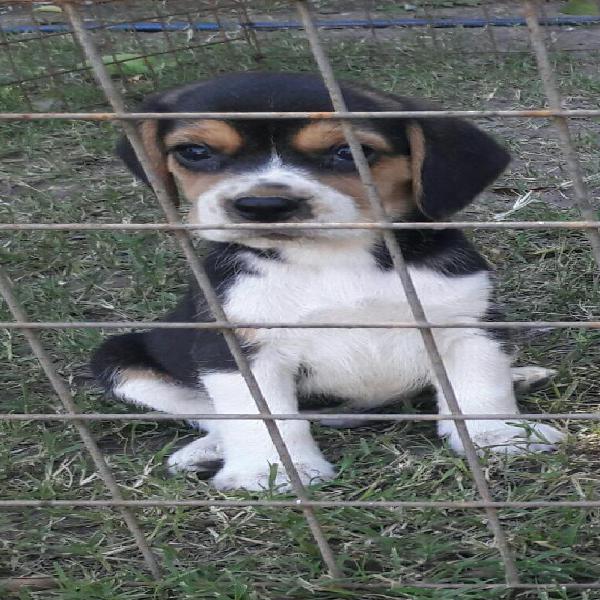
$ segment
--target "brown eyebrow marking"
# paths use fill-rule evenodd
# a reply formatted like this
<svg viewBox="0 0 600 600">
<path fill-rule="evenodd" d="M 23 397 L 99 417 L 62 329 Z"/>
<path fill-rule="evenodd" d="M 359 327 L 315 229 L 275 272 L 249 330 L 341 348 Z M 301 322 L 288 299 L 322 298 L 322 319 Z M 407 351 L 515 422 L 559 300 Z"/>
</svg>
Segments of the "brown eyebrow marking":
<svg viewBox="0 0 600 600">
<path fill-rule="evenodd" d="M 415 201 L 413 189 L 411 159 L 407 156 L 383 156 L 371 166 L 371 172 L 379 195 L 388 214 L 395 216 L 401 216 L 407 214 L 414 205 Z M 329 173 L 318 176 L 321 182 L 353 198 L 360 210 L 367 220 L 373 219 L 370 204 L 364 185 L 357 174 L 333 174 Z"/>
<path fill-rule="evenodd" d="M 165 144 L 168 149 L 184 144 L 198 144 L 203 143 L 208 145 L 217 150 L 226 154 L 234 154 L 240 150 L 243 144 L 243 139 L 239 132 L 231 125 L 223 121 L 206 119 L 190 123 L 185 124 L 171 132 L 165 136 Z"/>
<path fill-rule="evenodd" d="M 292 145 L 298 150 L 308 153 L 321 152 L 327 150 L 333 146 L 347 144 L 341 124 L 328 121 L 316 121 L 318 122 L 308 124 L 295 134 L 291 141 Z M 388 141 L 381 135 L 373 131 L 356 129 L 355 131 L 358 138 L 361 143 L 368 145 L 379 151 L 390 152 L 392 148 Z"/>
<path fill-rule="evenodd" d="M 179 164 L 172 155 L 169 155 L 167 161 L 169 171 L 173 174 L 180 190 L 181 194 L 190 202 L 195 202 L 200 194 L 205 192 L 224 179 L 223 173 L 216 172 L 210 173 L 192 172 Z"/>
</svg>

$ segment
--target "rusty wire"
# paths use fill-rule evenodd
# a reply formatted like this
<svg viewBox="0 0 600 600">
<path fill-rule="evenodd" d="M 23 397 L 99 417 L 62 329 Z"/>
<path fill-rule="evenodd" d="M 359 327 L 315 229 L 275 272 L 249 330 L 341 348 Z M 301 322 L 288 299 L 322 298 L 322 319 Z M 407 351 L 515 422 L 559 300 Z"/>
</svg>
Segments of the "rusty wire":
<svg viewBox="0 0 600 600">
<path fill-rule="evenodd" d="M 120 77 L 123 81 L 127 80 L 122 70 L 123 64 L 141 59 L 147 59 L 153 57 L 167 55 L 180 52 L 182 49 L 189 50 L 193 50 L 199 48 L 203 48 L 224 43 L 221 39 L 194 44 L 189 44 L 184 47 L 146 53 L 120 59 L 112 52 L 112 60 L 108 64 L 117 68 Z M 57 76 L 63 76 L 76 73 L 82 73 L 89 74 L 93 69 L 88 66 L 66 69 L 32 77 L 6 81 L 1 84 L 3 86 L 17 84 L 30 83 L 47 79 L 56 79 Z M 33 115 L 40 115 L 40 118 L 44 118 L 43 115 L 52 113 L 34 112 Z M 239 37 L 232 37 L 228 41 L 235 41 L 243 38 Z M 78 114 L 76 113 L 66 113 L 54 113 L 55 115 Z M 12 120 L 24 120 L 22 119 L 9 119 Z M 80 117 L 72 117 L 76 120 Z M 90 113 L 93 114 L 103 114 L 101 113 Z M 92 117 L 90 120 L 97 120 Z M 0 116 L 0 120 L 5 120 Z M 9 113 L 13 115 L 18 113 Z M 68 35 L 72 35 L 70 31 Z M 57 116 L 53 118 L 61 118 Z"/>
<path fill-rule="evenodd" d="M 124 112 L 125 108 L 124 101 L 112 82 L 100 55 L 83 23 L 75 6 L 67 3 L 64 8 L 70 20 L 81 48 L 94 68 L 94 75 L 114 110 Z M 181 223 L 173 199 L 173 191 L 166 188 L 148 156 L 136 126 L 129 122 L 122 122 L 123 128 L 169 222 L 175 224 Z M 197 282 L 215 319 L 227 321 L 223 308 L 201 262 L 195 252 L 190 238 L 186 231 L 175 231 L 176 238 Z M 247 385 L 259 413 L 266 415 L 271 414 L 270 408 L 261 391 L 234 331 L 230 330 L 223 330 L 223 336 L 239 370 Z M 308 498 L 306 490 L 276 423 L 272 421 L 265 421 L 265 425 L 296 495 L 303 500 Z M 341 577 L 342 573 L 339 567 L 319 522 L 313 509 L 307 506 L 304 510 L 304 515 L 330 573 L 333 577 Z"/>
<path fill-rule="evenodd" d="M 434 118 L 459 117 L 464 118 L 488 118 L 492 117 L 511 118 L 547 118 L 554 117 L 587 118 L 600 116 L 600 109 L 556 109 L 541 108 L 537 109 L 505 110 L 454 110 L 380 111 L 376 112 L 368 111 L 302 112 L 181 112 L 177 113 L 131 112 L 120 111 L 112 112 L 62 112 L 0 113 L 0 121 L 44 120 L 53 119 L 57 120 L 124 121 L 137 121 L 145 119 L 157 120 L 182 119 L 212 119 L 261 120 L 270 118 L 279 119 L 324 119 L 347 120 L 355 119 Z"/>
<path fill-rule="evenodd" d="M 330 63 L 319 38 L 318 30 L 313 19 L 307 1 L 299 0 L 296 3 L 314 57 L 325 85 L 329 93 L 333 107 L 337 111 L 347 111 L 346 104 Z M 373 217 L 380 222 L 390 222 L 388 218 L 373 178 L 361 144 L 350 121 L 341 121 L 344 136 L 349 146 L 359 175 L 367 195 Z M 409 308 L 415 320 L 426 321 L 425 313 L 398 241 L 389 229 L 383 229 L 382 238 L 391 258 L 393 266 L 401 282 Z M 451 413 L 458 415 L 462 414 L 457 397 L 430 327 L 419 330 L 434 376 L 438 383 Z M 455 421 L 455 426 L 479 495 L 486 502 L 492 502 L 491 492 L 477 455 L 477 451 L 464 421 Z M 486 507 L 485 511 L 488 525 L 492 533 L 502 560 L 507 584 L 519 583 L 519 579 L 517 567 L 495 507 Z"/>
<path fill-rule="evenodd" d="M 43 321 L 39 322 L 31 321 L 10 321 L 0 322 L 0 328 L 13 329 L 119 329 L 123 328 L 144 329 L 215 329 L 219 330 L 236 329 L 328 329 L 351 328 L 374 329 L 420 329 L 469 328 L 492 329 L 548 329 L 553 328 L 600 329 L 600 321 L 506 321 L 502 322 L 488 321 L 475 323 L 471 321 L 439 322 L 420 320 L 402 322 L 398 321 L 371 322 L 367 323 L 346 321 L 320 322 L 275 322 L 277 323 L 216 321 L 208 322 L 176 322 L 154 321 L 85 321 L 57 322 Z"/>
<path fill-rule="evenodd" d="M 68 387 L 53 365 L 50 357 L 42 345 L 36 332 L 31 330 L 24 330 L 23 333 L 33 353 L 39 362 L 47 378 L 60 400 L 68 414 L 75 416 L 78 412 L 73 396 Z M 73 423 L 85 447 L 90 455 L 103 482 L 115 501 L 123 500 L 120 488 L 103 454 L 85 423 L 74 418 Z M 143 557 L 148 568 L 154 577 L 159 577 L 160 569 L 135 516 L 131 511 L 124 507 L 120 510 L 124 520 L 132 535 L 135 542 Z M 17 321 L 26 319 L 26 314 L 13 292 L 11 283 L 0 266 L 0 294 L 4 299 L 11 313 Z"/>
<path fill-rule="evenodd" d="M 151 421 L 184 420 L 298 420 L 321 421 L 333 419 L 344 419 L 350 421 L 423 421 L 434 422 L 447 420 L 452 421 L 479 420 L 547 420 L 600 421 L 600 413 L 533 413 L 505 414 L 501 413 L 455 414 L 354 413 L 317 413 L 305 412 L 290 414 L 271 414 L 267 415 L 239 413 L 188 413 L 161 413 L 149 412 L 147 413 L 79 413 L 75 416 L 61 413 L 0 413 L 0 421 L 69 421 L 73 420 L 92 421 L 127 421 L 144 420 Z"/>
<path fill-rule="evenodd" d="M 538 69 L 550 109 L 558 110 L 562 109 L 562 100 L 554 72 L 552 68 L 538 19 L 535 3 L 531 0 L 524 0 L 525 16 L 530 40 L 537 61 Z M 593 220 L 597 217 L 596 212 L 592 206 L 584 179 L 582 170 L 572 138 L 568 122 L 563 116 L 557 115 L 552 118 L 557 130 L 568 172 L 572 181 L 575 201 L 581 215 L 587 220 Z M 598 268 L 600 269 L 600 230 L 591 228 L 587 233 Z"/>
<path fill-rule="evenodd" d="M 153 223 L 0 223 L 0 231 L 136 231 L 219 230 L 257 230 L 280 231 L 287 230 L 348 229 L 398 230 L 423 229 L 439 230 L 446 229 L 488 229 L 492 230 L 507 229 L 561 229 L 576 230 L 600 227 L 600 221 L 460 221 L 446 222 L 442 221 L 432 222 L 355 222 L 337 222 L 319 223 L 315 222 L 297 223 L 289 223 L 249 224 L 245 223 L 227 224 Z"/>
<path fill-rule="evenodd" d="M 276 508 L 281 507 L 303 509 L 307 507 L 326 508 L 385 508 L 389 509 L 400 508 L 429 508 L 466 510 L 473 509 L 500 508 L 504 509 L 517 508 L 523 509 L 560 507 L 565 508 L 600 508 L 600 500 L 546 501 L 430 501 L 338 500 L 318 500 L 297 498 L 293 500 L 220 500 L 212 499 L 202 500 L 198 499 L 190 500 L 167 499 L 125 500 L 32 500 L 28 499 L 8 500 L 0 500 L 0 508 L 27 507 L 34 508 L 67 506 L 72 507 L 126 507 L 130 508 L 161 507 L 246 507 L 255 506 Z"/>
<path fill-rule="evenodd" d="M 74 30 L 58 35 L 74 35 L 114 112 L 37 112 L 0 114 L 0 121 L 60 119 L 120 122 L 148 176 L 166 218 L 167 223 L 0 223 L 0 231 L 73 230 L 173 231 L 194 276 L 205 295 L 215 320 L 207 323 L 115 322 L 31 322 L 15 299 L 9 279 L 0 271 L 0 290 L 15 320 L 0 324 L 4 328 L 21 330 L 67 412 L 54 414 L 0 414 L 0 421 L 58 421 L 73 422 L 113 499 L 100 500 L 0 500 L 0 509 L 64 506 L 75 507 L 112 507 L 120 510 L 154 578 L 160 578 L 160 570 L 132 510 L 147 507 L 239 507 L 250 506 L 281 507 L 302 510 L 332 577 L 339 578 L 343 575 L 314 510 L 335 507 L 376 508 L 432 508 L 464 510 L 484 509 L 505 567 L 505 584 L 456 584 L 413 582 L 388 584 L 431 589 L 600 589 L 600 583 L 542 584 L 522 583 L 496 509 L 569 507 L 574 508 L 599 508 L 600 500 L 554 501 L 496 501 L 492 497 L 464 420 L 496 419 L 575 420 L 600 421 L 597 413 L 523 414 L 462 414 L 433 337 L 431 329 L 453 327 L 504 328 L 561 328 L 600 329 L 600 321 L 526 321 L 474 323 L 428 323 L 399 248 L 391 233 L 395 229 L 481 228 L 486 229 L 575 229 L 587 231 L 594 255 L 600 266 L 600 222 L 592 209 L 569 131 L 568 119 L 600 116 L 600 109 L 563 109 L 532 1 L 524 0 L 528 31 L 548 100 L 549 108 L 520 110 L 348 112 L 308 8 L 308 1 L 295 1 L 318 67 L 331 94 L 334 111 L 325 113 L 129 113 L 106 70 L 88 29 L 84 26 L 74 3 L 60 2 Z M 181 223 L 172 201 L 171 190 L 165 189 L 153 172 L 132 120 L 180 118 L 293 119 L 340 119 L 377 222 L 363 223 L 236 225 L 189 225 Z M 388 223 L 362 151 L 353 133 L 351 120 L 365 118 L 443 118 L 449 116 L 473 118 L 552 118 L 556 124 L 579 209 L 585 220 L 568 222 L 520 221 L 508 222 Z M 353 323 L 347 322 L 313 323 L 229 323 L 190 242 L 189 230 L 238 229 L 380 229 L 404 288 L 415 320 L 410 322 Z M 412 328 L 420 331 L 434 371 L 450 407 L 451 414 L 359 414 L 330 413 L 272 414 L 235 336 L 236 328 L 353 328 Z M 78 413 L 70 391 L 58 374 L 37 337 L 37 330 L 84 328 L 189 328 L 221 330 L 257 405 L 257 414 L 202 414 L 130 413 L 122 414 Z M 371 421 L 455 421 L 466 451 L 468 462 L 481 500 L 456 502 L 444 501 L 344 501 L 313 500 L 303 486 L 275 421 L 296 420 L 317 421 L 334 418 Z M 296 500 L 126 500 L 112 474 L 86 425 L 85 421 L 140 420 L 163 421 L 170 419 L 210 419 L 263 420 L 295 490 Z M 241 12 L 242 22 L 250 22 L 243 0 L 234 4 Z M 54 79 L 64 72 L 54 71 L 44 76 Z M 258 39 L 247 40 L 259 53 Z M 180 51 L 167 41 L 168 53 Z M 494 55 L 498 52 L 490 31 Z M 157 15 L 161 21 L 172 15 Z M 141 55 L 146 61 L 152 52 Z"/>
<path fill-rule="evenodd" d="M 509 586 L 505 584 L 476 583 L 464 584 L 395 581 L 387 578 L 379 584 L 357 583 L 338 581 L 332 581 L 330 586 L 325 583 L 312 585 L 316 591 L 331 591 L 339 594 L 340 589 L 355 591 L 380 591 L 388 589 L 392 592 L 396 589 L 405 590 L 406 588 L 440 590 L 489 590 L 522 591 L 591 590 L 600 589 L 600 582 L 578 583 L 563 583 L 549 584 L 529 583 L 517 584 Z M 22 578 L 0 578 L 0 586 L 10 592 L 18 591 L 24 588 L 41 590 L 60 587 L 60 580 L 50 577 L 24 577 Z M 127 581 L 122 583 L 124 588 L 137 588 L 150 587 L 148 583 L 141 581 Z M 260 588 L 268 590 L 269 584 L 261 581 Z"/>
</svg>

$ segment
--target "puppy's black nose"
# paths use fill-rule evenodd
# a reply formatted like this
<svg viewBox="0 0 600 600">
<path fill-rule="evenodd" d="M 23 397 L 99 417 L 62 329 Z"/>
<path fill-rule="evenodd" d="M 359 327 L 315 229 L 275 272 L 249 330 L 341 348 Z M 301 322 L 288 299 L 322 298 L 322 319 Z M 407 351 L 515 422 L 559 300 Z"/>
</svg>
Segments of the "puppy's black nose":
<svg viewBox="0 0 600 600">
<path fill-rule="evenodd" d="M 296 198 L 284 197 L 254 196 L 237 198 L 233 203 L 234 209 L 243 217 L 248 220 L 260 222 L 273 222 L 284 221 L 296 211 L 300 205 L 300 200 Z"/>
</svg>

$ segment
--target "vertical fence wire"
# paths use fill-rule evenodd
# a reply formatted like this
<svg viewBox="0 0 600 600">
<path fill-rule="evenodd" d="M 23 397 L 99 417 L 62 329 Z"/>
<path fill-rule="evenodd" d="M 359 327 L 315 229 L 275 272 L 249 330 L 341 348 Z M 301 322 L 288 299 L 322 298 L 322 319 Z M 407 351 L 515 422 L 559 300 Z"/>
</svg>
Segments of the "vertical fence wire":
<svg viewBox="0 0 600 600">
<path fill-rule="evenodd" d="M 118 46 L 116 42 L 117 36 L 108 26 L 103 20 L 99 9 L 101 6 L 94 2 L 86 8 L 92 19 L 101 25 L 97 31 L 102 33 L 107 49 L 105 55 L 103 49 L 103 61 L 110 64 L 118 78 L 119 83 L 128 95 L 132 93 L 132 88 L 126 73 L 126 63 L 120 58 L 115 50 Z M 83 64 L 87 68 L 86 74 L 93 83 L 94 80 L 91 71 L 91 66 L 84 60 Z M 70 32 L 76 49 L 78 46 L 77 39 L 72 31 Z"/>
<path fill-rule="evenodd" d="M 43 346 L 37 332 L 30 330 L 23 330 L 23 334 L 68 415 L 75 415 L 79 412 L 69 389 L 54 367 L 50 357 Z M 83 421 L 73 420 L 74 425 L 83 443 L 91 457 L 101 478 L 109 492 L 115 501 L 124 501 L 119 486 L 112 472 L 88 427 Z M 160 578 L 161 572 L 157 561 L 148 543 L 137 519 L 131 509 L 122 506 L 119 510 L 141 553 L 150 572 L 155 579 Z M 13 317 L 18 321 L 28 317 L 20 303 L 14 294 L 12 285 L 4 270 L 0 266 L 0 294 L 4 299 Z"/>
<path fill-rule="evenodd" d="M 64 8 L 73 28 L 75 36 L 84 54 L 91 65 L 95 76 L 108 101 L 116 112 L 125 112 L 124 101 L 113 84 L 99 53 L 74 4 L 66 2 Z M 168 222 L 172 224 L 179 224 L 180 220 L 173 200 L 172 192 L 165 187 L 153 168 L 135 124 L 124 120 L 122 125 L 126 135 L 143 167 Z M 178 230 L 175 235 L 195 279 L 198 284 L 215 319 L 228 323 L 224 310 L 186 231 Z M 232 329 L 228 328 L 222 331 L 226 343 L 261 415 L 272 415 L 269 406 L 260 389 L 235 333 Z M 265 426 L 287 474 L 294 492 L 300 500 L 308 500 L 308 495 L 286 445 L 275 421 L 267 419 Z M 313 508 L 306 505 L 303 509 L 304 515 L 330 573 L 334 578 L 340 578 L 344 575 L 336 562 L 335 557 Z"/>
<path fill-rule="evenodd" d="M 1 41 L 0 46 L 5 53 L 7 58 L 9 67 L 12 73 L 13 79 L 9 84 L 17 86 L 27 107 L 31 111 L 35 110 L 32 99 L 24 83 L 20 81 L 21 77 L 19 74 L 14 58 L 11 46 L 7 35 L 2 27 L 0 27 L 0 33 Z"/>
<path fill-rule="evenodd" d="M 296 0 L 296 4 L 308 38 L 312 52 L 330 95 L 334 111 L 347 111 L 345 101 L 329 60 L 321 43 L 319 33 L 311 14 L 307 0 Z M 344 136 L 350 147 L 361 180 L 365 188 L 374 217 L 380 222 L 389 222 L 360 143 L 354 132 L 352 124 L 347 120 L 342 122 Z M 390 230 L 384 230 L 382 236 L 405 292 L 409 306 L 415 320 L 426 321 L 426 316 L 400 248 L 396 239 Z M 423 328 L 419 330 L 435 376 L 446 399 L 452 414 L 461 415 L 462 412 L 433 335 L 431 328 Z M 465 451 L 465 455 L 473 476 L 477 490 L 484 501 L 489 502 L 493 499 L 465 421 L 456 421 L 456 428 Z M 486 510 L 489 526 L 493 534 L 505 568 L 506 581 L 509 585 L 519 583 L 518 570 L 496 510 L 488 506 Z"/>
<path fill-rule="evenodd" d="M 153 60 L 148 56 L 151 52 L 139 31 L 137 27 L 133 27 L 132 30 L 133 36 L 136 41 L 138 48 L 136 49 L 142 60 L 152 80 L 155 89 L 159 89 L 159 81 L 158 76 L 153 64 Z"/>
<path fill-rule="evenodd" d="M 165 16 L 161 11 L 159 7 L 159 3 L 155 3 L 153 15 L 161 25 L 161 32 L 169 53 L 169 55 L 173 56 L 175 62 L 178 68 L 182 68 L 182 63 L 179 54 L 179 48 L 173 43 L 173 33 L 169 30 L 167 18 Z"/>
<path fill-rule="evenodd" d="M 400 248 L 391 229 L 383 228 L 382 236 L 404 289 L 415 323 L 426 323 L 419 330 L 435 376 L 446 399 L 465 451 L 465 455 L 505 569 L 506 586 L 514 589 L 527 586 L 520 583 L 517 567 L 499 518 L 488 484 L 444 364 Z M 253 374 L 233 329 L 194 249 L 187 229 L 174 229 L 175 237 L 182 251 L 215 319 L 223 326 L 222 331 L 228 347 L 249 390 L 287 473 L 304 515 L 331 575 L 338 578 L 343 576 L 315 513 L 318 502 L 312 505 L 275 420 Z M 154 579 L 160 578 L 160 568 L 130 505 L 123 498 L 118 483 L 86 424 L 79 416 L 72 393 L 53 365 L 35 330 L 22 327 L 25 337 L 94 462 L 101 478 L 121 513 Z M 104 94 L 116 112 L 121 114 L 125 112 L 124 100 L 110 77 L 90 33 L 86 30 L 74 1 L 60 2 L 72 26 L 74 39 L 81 48 Z M 540 26 L 535 0 L 522 0 L 529 37 L 550 109 L 560 111 L 562 107 L 561 97 Z M 560 140 L 568 172 L 572 180 L 576 203 L 585 220 L 596 222 L 597 216 L 588 194 L 566 115 L 552 116 Z M 318 31 L 310 12 L 310 1 L 295 0 L 314 58 L 329 92 L 335 112 L 347 112 L 344 99 L 320 40 Z M 154 172 L 134 122 L 123 119 L 121 123 L 151 183 L 168 224 L 177 227 L 181 223 L 173 201 L 173 191 L 165 187 Z M 376 220 L 385 224 L 390 223 L 350 120 L 342 119 L 341 123 Z M 12 283 L 0 267 L 0 293 L 17 323 L 28 322 L 25 312 L 15 296 Z M 235 5 L 246 40 L 260 57 L 260 47 L 254 30 L 248 26 L 250 21 L 245 0 L 236 0 Z M 586 228 L 595 260 L 600 268 L 600 229 Z M 488 34 L 496 55 L 498 51 L 493 34 L 488 25 Z M 435 30 L 429 25 L 434 45 L 440 49 Z M 136 31 L 135 38 L 144 54 L 146 49 Z M 25 102 L 31 107 L 31 100 L 21 85 Z M 9 65 L 17 76 L 17 70 L 9 53 Z M 51 81 L 58 75 L 50 69 Z M 150 67 L 151 74 L 156 85 L 156 75 Z M 127 85 L 126 79 L 121 70 L 121 80 Z M 167 42 L 169 50 L 173 51 L 172 43 Z M 486 18 L 490 15 L 484 4 Z M 164 14 L 159 19 L 164 23 Z"/>
<path fill-rule="evenodd" d="M 537 3 L 533 0 L 523 0 L 524 12 L 531 45 L 537 61 L 538 69 L 548 103 L 550 109 L 558 110 L 562 109 L 562 100 L 555 74 L 548 55 L 537 13 Z M 568 118 L 561 116 L 555 116 L 551 118 L 555 125 L 559 138 L 568 173 L 572 181 L 575 201 L 580 213 L 586 220 L 593 221 L 598 216 L 589 198 L 589 194 L 584 179 L 580 162 L 572 138 Z M 600 269 L 600 229 L 588 229 L 586 231 L 598 269 Z"/>
<path fill-rule="evenodd" d="M 248 10 L 248 5 L 246 0 L 235 0 L 236 10 L 241 28 L 244 35 L 249 46 L 253 48 L 254 52 L 253 58 L 257 62 L 263 59 L 263 55 L 256 31 L 252 26 L 252 22 Z"/>
<path fill-rule="evenodd" d="M 493 52 L 496 65 L 500 64 L 500 54 L 497 42 L 495 33 L 494 28 L 491 24 L 492 16 L 490 12 L 489 7 L 484 1 L 481 7 L 482 13 L 484 17 L 487 22 L 484 28 L 490 44 L 491 51 Z"/>
<path fill-rule="evenodd" d="M 69 103 L 64 91 L 64 77 L 57 71 L 52 63 L 52 52 L 51 45 L 45 37 L 40 35 L 38 41 L 41 52 L 41 60 L 45 67 L 46 71 L 45 75 L 50 78 L 53 87 L 52 92 L 58 96 L 62 104 L 64 110 L 69 110 Z M 35 8 L 32 3 L 29 7 L 29 15 L 33 23 L 39 27 L 41 23 L 36 14 Z"/>
<path fill-rule="evenodd" d="M 437 30 L 433 25 L 434 20 L 434 16 L 431 11 L 431 7 L 429 6 L 428 2 L 425 2 L 423 8 L 426 19 L 428 23 L 426 27 L 428 33 L 429 33 L 434 50 L 441 56 L 443 51 L 443 46 L 439 39 Z"/>
</svg>

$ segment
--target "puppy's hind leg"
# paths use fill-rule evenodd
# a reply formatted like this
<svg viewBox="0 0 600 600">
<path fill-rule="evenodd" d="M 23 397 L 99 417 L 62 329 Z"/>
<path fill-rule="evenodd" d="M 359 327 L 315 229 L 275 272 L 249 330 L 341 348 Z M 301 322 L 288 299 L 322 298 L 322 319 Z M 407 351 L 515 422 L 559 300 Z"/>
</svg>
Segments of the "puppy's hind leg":
<svg viewBox="0 0 600 600">
<path fill-rule="evenodd" d="M 189 472 L 204 472 L 211 476 L 222 466 L 223 458 L 223 450 L 220 438 L 216 432 L 211 432 L 205 436 L 189 443 L 170 455 L 167 461 L 167 466 L 170 473 L 173 474 L 180 471 Z"/>
<path fill-rule="evenodd" d="M 179 414 L 200 413 L 209 414 L 213 412 L 213 406 L 205 392 L 181 386 L 171 382 L 154 378 L 146 373 L 133 377 L 121 378 L 121 382 L 114 389 L 114 394 L 129 402 L 142 405 L 163 412 Z M 171 454 L 167 461 L 168 470 L 172 473 L 183 471 L 204 471 L 211 474 L 219 467 L 223 457 L 219 435 L 214 431 L 210 431 L 211 421 L 191 421 L 194 425 L 209 432 L 206 436 L 195 440 Z"/>
<path fill-rule="evenodd" d="M 150 378 L 147 373 L 141 376 L 125 379 L 114 388 L 114 393 L 127 401 L 149 407 L 159 411 L 184 414 L 195 413 L 203 413 L 208 414 L 213 412 L 212 404 L 204 392 L 177 385 L 173 383 Z M 214 431 L 210 431 L 211 420 L 192 423 L 209 432 L 206 436 L 195 440 L 171 454 L 167 460 L 167 468 L 172 474 L 181 471 L 202 471 L 212 474 L 220 467 L 223 456 L 219 435 Z"/>
<path fill-rule="evenodd" d="M 144 353 L 143 334 L 127 334 L 109 338 L 94 355 L 91 366 L 94 373 L 103 386 L 116 397 L 130 403 L 166 413 L 183 414 L 199 413 L 204 414 L 212 414 L 215 410 L 205 390 L 185 386 L 177 382 L 161 369 Z M 167 462 L 170 471 L 210 469 L 205 463 L 216 463 L 221 460 L 220 444 L 216 432 L 195 441 L 174 453 Z M 214 421 L 210 420 L 201 421 L 193 420 L 189 423 L 207 432 L 214 428 Z"/>
</svg>

